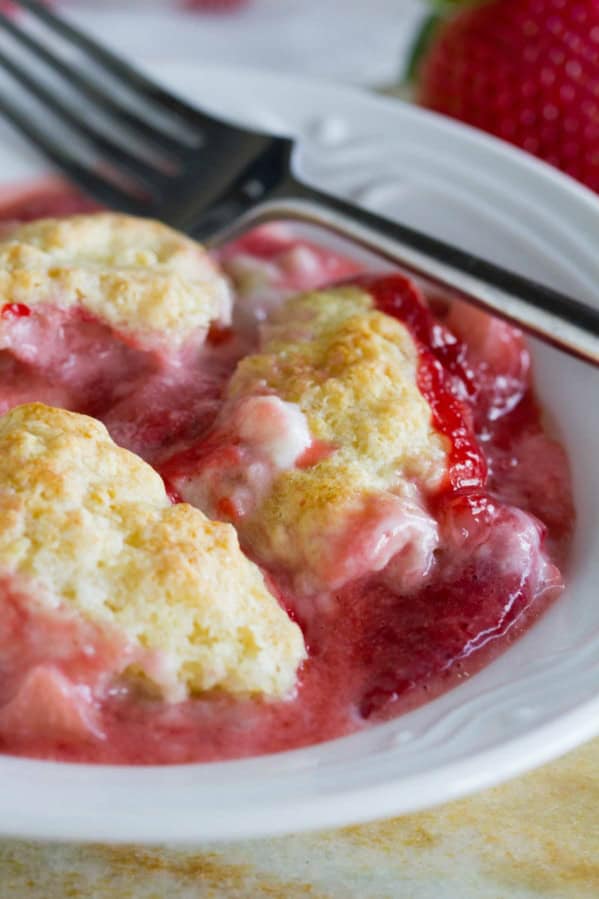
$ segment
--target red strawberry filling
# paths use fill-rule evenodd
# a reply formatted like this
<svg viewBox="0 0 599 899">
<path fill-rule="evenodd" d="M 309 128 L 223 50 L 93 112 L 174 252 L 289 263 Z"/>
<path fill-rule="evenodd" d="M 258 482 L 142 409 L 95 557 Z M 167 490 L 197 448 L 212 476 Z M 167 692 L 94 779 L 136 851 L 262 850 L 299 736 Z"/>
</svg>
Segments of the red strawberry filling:
<svg viewBox="0 0 599 899">
<path fill-rule="evenodd" d="M 0 747 L 1 751 L 46 757 L 122 763 L 168 763 L 238 757 L 292 748 L 339 736 L 414 707 L 470 676 L 507 646 L 558 596 L 563 583 L 555 564 L 565 557 L 574 518 L 565 452 L 544 433 L 531 385 L 528 354 L 519 331 L 468 308 L 434 296 L 429 305 L 406 276 L 361 277 L 358 283 L 371 292 L 379 309 L 405 322 L 419 348 L 418 386 L 431 407 L 436 428 L 450 440 L 448 478 L 426 508 L 438 530 L 426 564 L 413 553 L 424 544 L 409 542 L 376 569 L 358 564 L 365 555 L 373 559 L 394 529 L 384 521 L 366 530 L 377 546 L 365 546 L 364 523 L 379 522 L 381 509 L 369 508 L 347 531 L 349 543 L 336 554 L 348 567 L 343 584 L 308 596 L 295 593 L 288 572 L 266 571 L 271 587 L 304 631 L 309 652 L 295 699 L 284 702 L 237 701 L 219 695 L 168 706 L 106 677 L 122 647 L 22 602 L 9 582 L 3 586 L 4 614 L 0 623 Z M 269 307 L 291 292 L 357 276 L 358 264 L 294 236 L 285 229 L 268 227 L 254 232 L 223 251 L 224 264 L 245 290 L 233 329 L 211 331 L 206 346 L 171 363 L 164 356 L 148 354 L 89 316 L 50 307 L 27 310 L 9 302 L 0 310 L 4 347 L 0 353 L 0 408 L 36 398 L 101 416 L 116 440 L 160 466 L 174 503 L 180 501 L 181 472 L 204 471 L 193 502 L 233 522 L 250 509 L 277 471 L 292 464 L 301 472 L 335 452 L 337 447 L 310 440 L 294 410 L 265 396 L 236 412 L 225 441 L 217 428 L 224 388 L 239 357 L 254 349 L 256 326 Z M 72 196 L 25 196 L 23 212 L 71 209 Z M 14 200 L 5 214 L 17 218 L 20 209 Z M 76 647 L 95 646 L 91 655 Z"/>
</svg>

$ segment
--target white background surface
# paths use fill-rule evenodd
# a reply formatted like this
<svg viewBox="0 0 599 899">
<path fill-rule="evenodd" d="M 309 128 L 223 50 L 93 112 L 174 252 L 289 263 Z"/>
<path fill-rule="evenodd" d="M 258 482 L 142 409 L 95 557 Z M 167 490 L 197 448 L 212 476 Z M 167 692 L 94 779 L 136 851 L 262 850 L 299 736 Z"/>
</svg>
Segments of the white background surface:
<svg viewBox="0 0 599 899">
<path fill-rule="evenodd" d="M 169 3 L 158 0 L 96 0 L 92 2 L 65 0 L 62 6 L 75 21 L 92 30 L 99 38 L 106 39 L 117 49 L 150 59 L 188 60 L 195 63 L 219 63 L 255 66 L 358 84 L 376 86 L 396 81 L 406 52 L 426 7 L 424 0 L 250 0 L 242 10 L 227 13 L 188 12 L 177 8 L 176 0 Z"/>
</svg>

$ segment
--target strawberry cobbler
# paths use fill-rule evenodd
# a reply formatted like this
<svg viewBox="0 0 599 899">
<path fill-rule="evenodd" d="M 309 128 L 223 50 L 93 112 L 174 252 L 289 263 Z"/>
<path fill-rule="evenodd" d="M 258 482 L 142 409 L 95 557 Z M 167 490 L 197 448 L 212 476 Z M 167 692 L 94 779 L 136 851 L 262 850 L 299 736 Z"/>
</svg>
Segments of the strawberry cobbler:
<svg viewBox="0 0 599 899">
<path fill-rule="evenodd" d="M 469 677 L 512 643 L 560 594 L 574 516 L 567 457 L 543 427 L 532 385 L 529 352 L 520 331 L 459 302 L 423 292 L 403 273 L 380 274 L 279 224 L 257 229 L 211 257 L 197 243 L 157 223 L 92 210 L 67 187 L 7 202 L 0 237 L 0 604 L 0 752 L 66 760 L 162 764 L 230 758 L 284 750 L 344 735 L 414 708 Z"/>
</svg>

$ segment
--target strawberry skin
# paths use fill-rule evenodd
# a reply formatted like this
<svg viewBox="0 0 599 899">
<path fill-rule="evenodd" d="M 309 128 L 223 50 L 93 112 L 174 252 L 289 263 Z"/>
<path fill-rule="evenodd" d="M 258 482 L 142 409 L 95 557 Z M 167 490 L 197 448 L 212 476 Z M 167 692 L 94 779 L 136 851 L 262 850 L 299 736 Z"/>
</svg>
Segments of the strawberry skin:
<svg viewBox="0 0 599 899">
<path fill-rule="evenodd" d="M 599 0 L 491 0 L 482 5 L 466 8 L 444 22 L 435 33 L 418 68 L 418 101 L 426 107 L 453 117 L 504 139 L 534 154 L 599 192 Z"/>
</svg>

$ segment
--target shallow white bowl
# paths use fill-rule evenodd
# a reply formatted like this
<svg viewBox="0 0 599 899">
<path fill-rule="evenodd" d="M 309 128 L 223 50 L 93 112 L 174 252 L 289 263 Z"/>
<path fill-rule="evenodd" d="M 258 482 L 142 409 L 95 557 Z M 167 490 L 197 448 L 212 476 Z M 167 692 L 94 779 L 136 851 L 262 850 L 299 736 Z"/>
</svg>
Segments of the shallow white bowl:
<svg viewBox="0 0 599 899">
<path fill-rule="evenodd" d="M 545 346 L 534 345 L 537 388 L 568 447 L 573 465 L 578 521 L 567 593 L 523 639 L 469 682 L 415 712 L 362 733 L 314 747 L 250 760 L 164 768 L 143 768 L 70 765 L 0 757 L 0 834 L 42 838 L 117 841 L 194 841 L 259 836 L 349 823 L 426 807 L 499 782 L 570 749 L 599 731 L 599 492 L 595 456 L 599 443 L 599 373 Z M 168 64 L 153 68 L 152 74 L 191 99 L 244 122 L 303 136 L 300 164 L 312 180 L 581 297 L 599 305 L 599 201 L 568 178 L 499 142 L 394 100 L 380 99 L 357 91 L 277 75 Z M 29 150 L 8 130 L 0 132 L 0 168 L 3 182 L 40 175 L 44 169 Z"/>
</svg>

